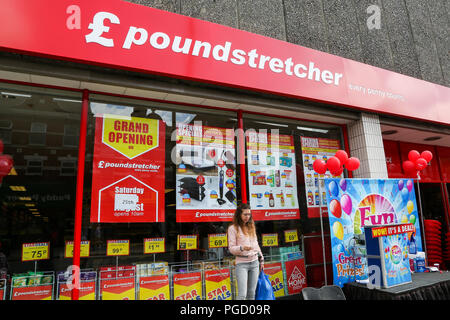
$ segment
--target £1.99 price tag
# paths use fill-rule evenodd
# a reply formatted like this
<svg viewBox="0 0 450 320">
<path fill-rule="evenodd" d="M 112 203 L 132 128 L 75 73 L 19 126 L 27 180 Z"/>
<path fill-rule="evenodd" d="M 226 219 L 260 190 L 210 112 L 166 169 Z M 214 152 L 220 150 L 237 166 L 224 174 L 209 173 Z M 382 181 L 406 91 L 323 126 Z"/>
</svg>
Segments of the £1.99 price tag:
<svg viewBox="0 0 450 320">
<path fill-rule="evenodd" d="M 217 234 L 209 234 L 208 237 L 209 248 L 217 248 L 226 247 L 228 246 L 227 239 L 227 234 L 225 233 L 221 233 Z"/>
<path fill-rule="evenodd" d="M 178 235 L 177 248 L 179 250 L 196 250 L 197 248 L 197 235 Z"/>
<path fill-rule="evenodd" d="M 262 234 L 262 246 L 265 247 L 271 247 L 278 246 L 278 234 L 276 233 L 272 233 L 268 234 Z"/>
<path fill-rule="evenodd" d="M 108 240 L 107 243 L 107 256 L 118 256 L 129 255 L 129 252 L 130 244 L 129 240 Z"/>
<path fill-rule="evenodd" d="M 291 229 L 293 230 L 286 230 L 284 231 L 285 237 L 285 241 L 286 243 L 293 242 L 297 242 L 298 240 L 298 233 L 296 229 Z"/>
<path fill-rule="evenodd" d="M 29 261 L 46 260 L 50 258 L 49 251 L 50 243 L 48 242 L 41 242 L 37 243 L 26 243 L 22 245 L 22 261 Z"/>
<path fill-rule="evenodd" d="M 144 254 L 150 254 L 161 253 L 165 252 L 165 238 L 145 238 L 144 241 Z"/>
</svg>

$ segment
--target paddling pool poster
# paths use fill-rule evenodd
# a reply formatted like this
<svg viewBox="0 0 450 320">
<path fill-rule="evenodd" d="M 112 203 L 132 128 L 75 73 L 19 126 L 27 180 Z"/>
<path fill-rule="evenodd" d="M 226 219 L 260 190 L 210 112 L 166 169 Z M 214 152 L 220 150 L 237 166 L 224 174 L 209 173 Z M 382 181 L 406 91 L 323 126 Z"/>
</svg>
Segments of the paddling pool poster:
<svg viewBox="0 0 450 320">
<path fill-rule="evenodd" d="M 325 180 L 325 184 L 330 226 L 330 235 L 332 252 L 334 284 L 342 287 L 345 283 L 368 278 L 368 271 L 364 246 L 358 246 L 356 241 L 364 239 L 364 226 L 384 225 L 398 223 L 410 223 L 414 225 L 415 232 L 407 232 L 407 243 L 415 242 L 416 251 L 423 251 L 422 245 L 417 203 L 412 179 L 347 179 L 331 178 Z"/>
</svg>

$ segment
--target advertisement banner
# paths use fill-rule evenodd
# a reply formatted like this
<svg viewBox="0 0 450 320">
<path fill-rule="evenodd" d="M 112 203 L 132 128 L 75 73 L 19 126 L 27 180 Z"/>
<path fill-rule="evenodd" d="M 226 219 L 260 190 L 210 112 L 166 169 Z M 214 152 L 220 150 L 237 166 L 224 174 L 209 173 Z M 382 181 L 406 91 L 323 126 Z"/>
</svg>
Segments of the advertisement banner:
<svg viewBox="0 0 450 320">
<path fill-rule="evenodd" d="M 79 294 L 79 300 L 96 300 L 96 295 L 95 297 L 96 289 L 96 281 L 94 280 L 92 281 L 84 281 L 80 283 Z M 65 283 L 60 283 L 59 286 L 59 300 L 71 300 L 72 298 L 72 289 Z"/>
<path fill-rule="evenodd" d="M 169 275 L 158 275 L 156 276 L 145 276 L 139 278 L 139 283 L 138 300 L 170 300 L 170 296 Z"/>
<path fill-rule="evenodd" d="M 151 119 L 104 114 L 106 115 L 96 115 L 95 126 L 95 137 L 92 182 L 91 222 L 96 223 L 102 222 L 119 223 L 152 222 L 164 222 L 165 170 L 165 125 L 163 121 Z"/>
<path fill-rule="evenodd" d="M 236 187 L 236 171 L 235 150 L 234 129 L 229 129 L 196 125 L 177 124 L 176 161 L 177 165 L 176 178 L 177 182 L 176 199 L 176 222 L 214 222 L 231 221 L 237 204 Z"/>
<path fill-rule="evenodd" d="M 382 253 L 385 253 L 382 257 L 386 274 L 386 286 L 390 287 L 406 283 L 411 282 L 410 262 L 408 257 L 409 249 L 409 240 L 406 232 L 404 233 L 396 234 L 382 237 Z"/>
<path fill-rule="evenodd" d="M 11 295 L 11 300 L 52 300 L 53 284 L 47 285 L 30 286 L 24 287 L 13 287 Z"/>
<path fill-rule="evenodd" d="M 188 273 L 174 274 L 173 276 L 173 280 L 174 300 L 202 300 L 202 279 L 201 272 L 192 272 Z"/>
<path fill-rule="evenodd" d="M 288 294 L 296 294 L 300 293 L 303 288 L 307 286 L 306 279 L 306 275 L 304 259 L 299 259 L 295 260 L 285 261 L 286 277 L 286 281 L 288 290 Z"/>
<path fill-rule="evenodd" d="M 130 278 L 106 279 L 100 280 L 100 287 L 102 300 L 135 300 L 135 284 L 134 277 Z"/>
<path fill-rule="evenodd" d="M 340 146 L 339 140 L 331 139 L 308 137 L 301 137 L 302 154 L 304 178 L 305 179 L 307 212 L 308 218 L 316 218 L 320 217 L 320 208 L 322 211 L 322 217 L 327 217 L 328 215 L 326 199 L 326 193 L 323 179 L 327 178 L 331 178 L 329 171 L 320 175 L 313 170 L 313 164 L 316 159 L 321 159 L 326 162 L 329 157 L 334 156 L 337 150 L 339 150 Z M 343 177 L 342 174 L 339 178 Z"/>
<path fill-rule="evenodd" d="M 268 276 L 272 286 L 274 293 L 275 297 L 281 297 L 285 295 L 284 289 L 285 285 L 284 280 L 282 266 L 281 262 L 277 262 L 275 263 L 268 263 L 264 265 L 264 271 Z"/>
<path fill-rule="evenodd" d="M 364 226 L 371 226 L 395 224 L 412 224 L 416 230 L 406 232 L 409 244 L 414 243 L 415 251 L 423 251 L 416 198 L 412 179 L 325 179 L 325 185 L 328 205 L 332 254 L 334 284 L 342 287 L 345 283 L 367 278 L 368 274 L 367 262 L 364 256 L 366 247 L 358 245 L 358 241 L 364 239 Z"/>
<path fill-rule="evenodd" d="M 293 137 L 288 135 L 280 135 L 254 131 L 247 134 L 247 157 L 250 203 L 254 220 L 276 220 L 299 219 L 300 214 L 297 197 L 297 184 L 294 143 Z"/>
<path fill-rule="evenodd" d="M 222 269 L 218 270 L 209 270 L 205 271 L 205 284 L 206 300 L 231 300 L 232 298 L 231 282 L 230 271 L 229 269 Z"/>
</svg>

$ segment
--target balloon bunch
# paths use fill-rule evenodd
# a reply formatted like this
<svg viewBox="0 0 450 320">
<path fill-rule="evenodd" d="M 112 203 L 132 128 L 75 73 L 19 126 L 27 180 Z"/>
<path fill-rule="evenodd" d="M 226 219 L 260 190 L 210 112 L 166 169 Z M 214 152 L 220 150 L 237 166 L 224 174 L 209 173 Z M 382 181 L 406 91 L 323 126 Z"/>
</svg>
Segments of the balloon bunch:
<svg viewBox="0 0 450 320">
<path fill-rule="evenodd" d="M 3 154 L 4 145 L 2 140 L 0 140 L 0 185 L 4 176 L 8 175 L 11 170 L 13 166 L 13 160 L 11 156 L 9 155 L 3 155 L 2 152 Z"/>
<path fill-rule="evenodd" d="M 421 153 L 420 153 L 416 150 L 411 150 L 408 154 L 408 160 L 404 161 L 402 165 L 404 171 L 406 175 L 416 177 L 419 172 L 426 168 L 428 164 L 431 160 L 433 156 L 431 152 L 427 150 L 426 150 Z"/>
<path fill-rule="evenodd" d="M 326 163 L 323 159 L 316 159 L 313 164 L 313 170 L 319 174 L 324 174 L 328 169 L 333 176 L 340 176 L 344 170 L 344 166 L 349 171 L 353 171 L 359 168 L 360 162 L 358 158 L 352 157 L 349 158 L 347 154 L 344 150 L 338 150 L 335 155 L 329 158 Z"/>
</svg>

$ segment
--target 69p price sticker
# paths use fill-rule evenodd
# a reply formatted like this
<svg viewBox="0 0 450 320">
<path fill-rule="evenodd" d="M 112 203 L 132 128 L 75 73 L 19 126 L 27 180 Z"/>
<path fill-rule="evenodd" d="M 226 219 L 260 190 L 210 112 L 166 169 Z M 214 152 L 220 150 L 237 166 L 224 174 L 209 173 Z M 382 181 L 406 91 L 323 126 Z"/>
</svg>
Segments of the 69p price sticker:
<svg viewBox="0 0 450 320">
<path fill-rule="evenodd" d="M 265 247 L 271 247 L 278 246 L 278 234 L 276 233 L 272 233 L 268 234 L 262 234 L 262 246 Z"/>
<path fill-rule="evenodd" d="M 145 238 L 144 241 L 144 254 L 150 254 L 161 253 L 165 252 L 165 238 Z"/>
<path fill-rule="evenodd" d="M 130 240 L 108 240 L 107 243 L 107 256 L 120 256 L 129 255 L 130 244 Z"/>
<path fill-rule="evenodd" d="M 296 229 L 291 229 L 293 230 L 285 230 L 284 233 L 285 237 L 285 241 L 286 243 L 293 242 L 297 242 L 298 240 L 298 233 Z"/>
<path fill-rule="evenodd" d="M 29 261 L 46 260 L 50 258 L 50 242 L 41 242 L 37 243 L 24 243 L 22 246 L 22 261 Z"/>
<path fill-rule="evenodd" d="M 225 233 L 220 233 L 216 234 L 208 234 L 208 238 L 209 248 L 219 248 L 226 247 L 228 246 L 227 239 L 227 234 Z"/>
</svg>

